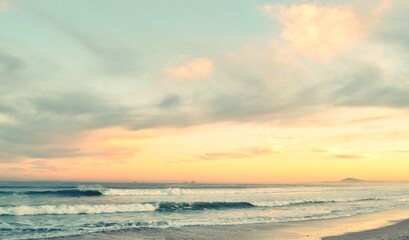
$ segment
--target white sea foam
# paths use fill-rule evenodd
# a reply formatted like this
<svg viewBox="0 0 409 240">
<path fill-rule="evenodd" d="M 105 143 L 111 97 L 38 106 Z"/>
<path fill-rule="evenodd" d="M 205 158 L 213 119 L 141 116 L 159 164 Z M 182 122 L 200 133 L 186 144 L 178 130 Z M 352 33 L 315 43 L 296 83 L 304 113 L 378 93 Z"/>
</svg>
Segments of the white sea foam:
<svg viewBox="0 0 409 240">
<path fill-rule="evenodd" d="M 103 195 L 114 196 L 150 196 L 183 195 L 209 195 L 232 194 L 263 194 L 286 193 L 290 193 L 292 192 L 297 193 L 305 191 L 305 189 L 300 189 L 270 188 L 214 188 L 165 188 L 163 189 L 108 189 L 100 190 Z"/>
<path fill-rule="evenodd" d="M 58 214 L 56 215 L 65 214 L 91 214 L 108 213 L 131 212 L 156 211 L 157 207 L 151 204 L 102 204 L 100 205 L 51 205 L 29 206 L 0 207 L 0 215 L 45 215 Z"/>
<path fill-rule="evenodd" d="M 321 198 L 319 199 L 309 199 L 299 200 L 295 200 L 267 201 L 255 201 L 250 203 L 254 205 L 254 206 L 263 207 L 277 207 L 294 205 L 315 204 L 337 203 L 353 202 L 370 201 L 377 201 L 384 200 L 381 198 L 349 198 L 339 199 L 341 198 L 333 199 L 325 199 Z"/>
</svg>

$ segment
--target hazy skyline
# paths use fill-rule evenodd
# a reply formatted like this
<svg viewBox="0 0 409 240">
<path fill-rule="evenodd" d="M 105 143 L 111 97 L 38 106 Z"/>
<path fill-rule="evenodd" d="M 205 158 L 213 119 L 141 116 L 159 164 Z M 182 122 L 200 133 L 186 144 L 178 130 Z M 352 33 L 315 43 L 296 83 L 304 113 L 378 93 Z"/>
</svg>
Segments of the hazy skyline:
<svg viewBox="0 0 409 240">
<path fill-rule="evenodd" d="M 409 131 L 409 27 L 409 1 L 387 0 L 323 1 L 155 1 L 78 1 L 34 1 L 0 0 L 0 180 L 143 181 L 180 181 L 270 183 L 317 181 L 333 181 L 348 177 L 376 180 L 408 181 Z"/>
</svg>

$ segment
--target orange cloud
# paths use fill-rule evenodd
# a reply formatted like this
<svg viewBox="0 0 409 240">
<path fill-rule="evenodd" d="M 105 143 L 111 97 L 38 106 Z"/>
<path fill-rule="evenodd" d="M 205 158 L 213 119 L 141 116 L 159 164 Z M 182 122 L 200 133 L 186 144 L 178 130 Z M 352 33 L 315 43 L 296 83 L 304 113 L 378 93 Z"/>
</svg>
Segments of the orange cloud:
<svg viewBox="0 0 409 240">
<path fill-rule="evenodd" d="M 273 147 L 245 147 L 241 148 L 236 151 L 232 152 L 213 152 L 207 153 L 200 155 L 197 156 L 197 159 L 202 160 L 217 160 L 232 159 L 236 159 L 253 158 L 257 156 L 263 156 L 272 154 L 277 152 L 278 150 L 274 149 L 274 145 Z"/>
<path fill-rule="evenodd" d="M 187 80 L 198 79 L 202 78 L 210 74 L 213 70 L 214 64 L 210 59 L 206 58 L 198 58 L 189 62 L 182 66 L 176 67 L 169 67 L 165 69 L 165 73 L 169 76 L 175 78 L 183 79 Z"/>
<path fill-rule="evenodd" d="M 248 154 L 235 152 L 229 153 L 225 152 L 227 153 L 207 153 L 203 155 L 198 156 L 198 159 L 203 160 L 211 160 L 228 159 L 247 158 L 250 156 Z"/>
<path fill-rule="evenodd" d="M 129 131 L 121 128 L 107 128 L 105 129 L 100 129 L 89 133 L 82 139 L 78 143 L 78 150 L 81 154 L 85 154 L 86 156 L 109 159 L 131 159 L 135 157 L 144 146 L 144 140 L 148 139 L 155 136 L 155 132 L 148 130 L 136 132 Z"/>
<path fill-rule="evenodd" d="M 371 14 L 375 16 L 378 16 L 383 14 L 388 10 L 390 9 L 391 5 L 391 0 L 380 0 L 376 6 L 371 10 Z"/>
<path fill-rule="evenodd" d="M 355 13 L 352 8 L 346 7 L 331 7 L 312 4 L 303 4 L 299 5 L 294 5 L 287 7 L 280 5 L 267 5 L 261 9 L 268 14 L 278 13 L 278 18 L 281 23 L 283 28 L 281 34 L 282 38 L 289 42 L 294 49 L 303 54 L 310 57 L 328 58 L 339 54 L 355 45 L 365 34 L 365 26 Z"/>
</svg>

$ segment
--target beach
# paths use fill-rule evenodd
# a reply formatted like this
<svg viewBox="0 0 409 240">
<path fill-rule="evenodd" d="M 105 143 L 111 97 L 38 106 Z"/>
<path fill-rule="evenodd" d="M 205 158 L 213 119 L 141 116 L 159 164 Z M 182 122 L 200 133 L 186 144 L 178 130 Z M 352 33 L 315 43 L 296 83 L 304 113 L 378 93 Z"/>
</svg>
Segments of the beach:
<svg viewBox="0 0 409 240">
<path fill-rule="evenodd" d="M 409 239 L 409 0 L 170 0 L 36 0 L 0 0 L 0 240 L 191 240 L 268 240 Z"/>
<path fill-rule="evenodd" d="M 389 226 L 363 231 L 345 234 L 344 235 L 324 237 L 323 240 L 351 240 L 366 239 L 371 240 L 369 239 L 376 240 L 384 239 L 395 240 L 405 240 L 409 239 L 409 219 L 401 221 Z"/>
<path fill-rule="evenodd" d="M 261 224 L 251 224 L 220 226 L 192 226 L 176 228 L 156 229 L 142 229 L 130 231 L 103 233 L 96 233 L 79 236 L 66 237 L 65 240 L 125 239 L 165 239 L 169 240 L 178 239 L 197 239 L 201 240 L 210 239 L 260 239 L 265 240 L 269 239 L 286 240 L 292 239 L 309 240 L 319 239 L 332 240 L 344 240 L 374 239 L 372 240 L 388 239 L 392 240 L 399 239 L 409 239 L 409 220 L 405 220 L 409 215 L 409 209 L 396 209 L 392 210 L 358 215 L 350 217 L 320 220 L 303 221 L 287 223 Z"/>
</svg>

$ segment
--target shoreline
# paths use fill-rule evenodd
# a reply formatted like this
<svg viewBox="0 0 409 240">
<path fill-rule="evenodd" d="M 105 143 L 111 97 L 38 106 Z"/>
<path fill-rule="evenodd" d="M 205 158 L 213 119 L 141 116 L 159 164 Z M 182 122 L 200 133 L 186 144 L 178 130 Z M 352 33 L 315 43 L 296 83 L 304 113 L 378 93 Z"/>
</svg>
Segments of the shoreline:
<svg viewBox="0 0 409 240">
<path fill-rule="evenodd" d="M 111 232 L 88 233 L 84 235 L 63 237 L 49 238 L 54 240 L 59 239 L 71 240 L 122 239 L 126 240 L 135 239 L 196 239 L 200 240 L 213 239 L 277 239 L 281 240 L 298 239 L 310 240 L 323 239 L 327 240 L 372 239 L 409 239 L 404 237 L 409 236 L 409 208 L 396 209 L 377 212 L 360 214 L 348 217 L 281 223 L 269 223 L 253 224 L 231 225 L 190 226 L 175 228 L 151 229 L 139 229 Z"/>
</svg>

